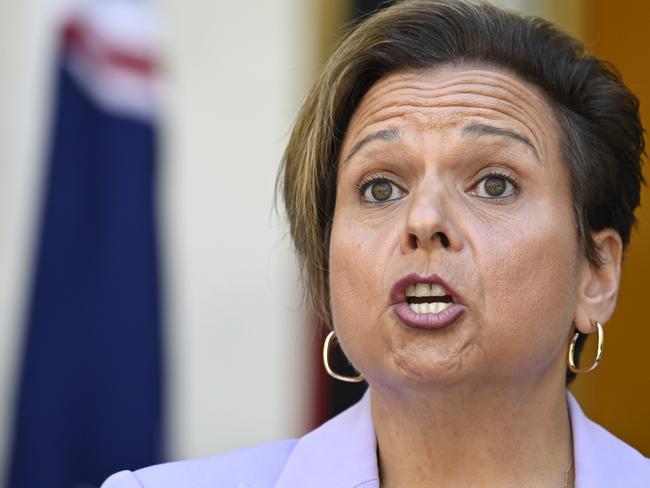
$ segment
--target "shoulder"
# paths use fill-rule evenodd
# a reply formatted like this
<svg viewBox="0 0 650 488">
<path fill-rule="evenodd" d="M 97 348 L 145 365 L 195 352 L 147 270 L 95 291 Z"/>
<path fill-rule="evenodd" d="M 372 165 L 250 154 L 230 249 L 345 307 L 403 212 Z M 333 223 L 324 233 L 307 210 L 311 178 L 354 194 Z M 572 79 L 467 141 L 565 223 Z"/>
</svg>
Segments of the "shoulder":
<svg viewBox="0 0 650 488">
<path fill-rule="evenodd" d="M 596 423 L 589 421 L 589 431 L 585 436 L 591 444 L 586 452 L 591 452 L 593 457 L 591 463 L 583 459 L 583 465 L 587 467 L 584 474 L 587 479 L 607 480 L 620 486 L 632 488 L 650 487 L 650 459 L 646 457 L 637 450 L 620 439 Z"/>
<path fill-rule="evenodd" d="M 150 467 L 133 472 L 123 471 L 110 477 L 101 488 L 254 488 L 294 488 L 298 487 L 327 488 L 350 486 L 379 487 L 376 453 L 376 444 L 370 409 L 369 396 L 367 392 L 360 402 L 299 439 L 274 442 L 206 458 L 164 464 Z"/>
<path fill-rule="evenodd" d="M 113 475 L 105 481 L 101 488 L 168 488 L 182 486 L 190 488 L 204 488 L 217 486 L 225 488 L 263 488 L 272 487 L 282 471 L 297 441 L 293 440 L 283 440 L 242 449 L 211 457 L 167 463 L 149 467 L 134 472 L 123 471 Z"/>
<path fill-rule="evenodd" d="M 624 486 L 628 488 L 650 487 L 650 460 L 631 446 L 627 444 L 598 424 L 586 417 L 573 396 L 569 395 L 569 402 L 574 442 L 574 452 L 577 482 L 576 486 L 583 487 L 607 488 L 613 486 Z"/>
</svg>

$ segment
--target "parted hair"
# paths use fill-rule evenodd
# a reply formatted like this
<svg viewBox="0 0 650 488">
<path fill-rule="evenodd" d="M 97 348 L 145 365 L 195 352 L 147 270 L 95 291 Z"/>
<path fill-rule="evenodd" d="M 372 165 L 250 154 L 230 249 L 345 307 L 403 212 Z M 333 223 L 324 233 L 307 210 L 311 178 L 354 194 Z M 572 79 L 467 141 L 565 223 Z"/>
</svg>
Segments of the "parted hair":
<svg viewBox="0 0 650 488">
<path fill-rule="evenodd" d="M 593 266 L 603 263 L 591 232 L 613 227 L 620 235 L 624 246 L 628 244 L 643 181 L 641 163 L 644 152 L 644 140 L 637 99 L 623 83 L 620 76 L 612 66 L 585 51 L 584 45 L 542 18 L 522 16 L 486 3 L 477 4 L 455 0 L 405 0 L 368 17 L 344 36 L 312 87 L 299 112 L 283 157 L 278 178 L 290 225 L 290 233 L 296 250 L 309 300 L 322 321 L 331 327 L 329 303 L 328 260 L 330 233 L 335 205 L 337 169 L 341 145 L 352 114 L 369 88 L 387 74 L 399 71 L 428 69 L 443 65 L 482 64 L 507 71 L 541 88 L 557 119 L 561 154 L 570 173 L 576 235 L 583 253 Z"/>
</svg>

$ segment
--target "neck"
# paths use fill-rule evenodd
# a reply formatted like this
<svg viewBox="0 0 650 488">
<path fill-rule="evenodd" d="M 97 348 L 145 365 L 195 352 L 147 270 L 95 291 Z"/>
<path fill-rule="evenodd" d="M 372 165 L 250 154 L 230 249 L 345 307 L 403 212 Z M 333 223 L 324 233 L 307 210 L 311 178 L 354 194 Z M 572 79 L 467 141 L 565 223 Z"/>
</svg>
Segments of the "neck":
<svg viewBox="0 0 650 488">
<path fill-rule="evenodd" d="M 571 432 L 564 387 L 549 381 L 547 385 L 528 386 L 519 384 L 502 387 L 487 384 L 422 391 L 390 391 L 374 384 L 371 398 L 373 419 L 376 431 L 382 488 L 420 487 L 431 486 L 460 487 L 474 486 L 491 487 L 564 487 L 567 472 L 573 459 Z M 573 486 L 571 475 L 567 486 Z"/>
</svg>

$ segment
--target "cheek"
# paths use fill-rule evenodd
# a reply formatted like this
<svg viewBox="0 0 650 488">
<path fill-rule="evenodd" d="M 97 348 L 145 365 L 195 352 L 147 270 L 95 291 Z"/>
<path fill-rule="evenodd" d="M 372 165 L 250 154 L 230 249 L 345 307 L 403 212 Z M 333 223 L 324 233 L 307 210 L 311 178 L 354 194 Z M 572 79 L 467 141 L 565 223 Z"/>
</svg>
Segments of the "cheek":
<svg viewBox="0 0 650 488">
<path fill-rule="evenodd" d="M 329 252 L 330 274 L 330 285 L 332 301 L 346 309 L 353 303 L 357 308 L 358 299 L 373 298 L 363 304 L 367 307 L 383 298 L 378 293 L 383 285 L 382 278 L 384 272 L 391 264 L 398 237 L 399 216 L 397 212 L 381 208 L 370 211 L 360 208 L 355 199 L 349 196 L 338 200 L 334 213 Z"/>
<path fill-rule="evenodd" d="M 379 322 L 382 314 L 386 313 L 389 297 L 386 291 L 386 269 L 390 264 L 394 246 L 394 234 L 384 226 L 379 230 L 362 224 L 357 215 L 349 209 L 336 209 L 334 217 L 330 241 L 329 258 L 330 270 L 329 274 L 332 317 L 339 341 L 350 359 L 363 362 L 363 357 L 371 353 L 373 349 L 371 342 L 376 335 L 373 330 Z"/>
<path fill-rule="evenodd" d="M 373 246 L 375 239 L 372 233 L 365 232 L 353 224 L 351 219 L 347 219 L 339 213 L 335 213 L 330 242 L 330 254 L 329 258 L 330 268 L 330 289 L 333 313 L 335 317 L 335 326 L 343 325 L 346 321 L 341 319 L 359 309 L 358 303 L 364 303 L 367 307 L 377 300 L 372 289 L 377 277 L 373 275 L 379 264 L 369 251 Z"/>
<path fill-rule="evenodd" d="M 496 340 L 508 345 L 517 360 L 522 360 L 518 356 L 539 354 L 540 362 L 565 346 L 565 333 L 569 328 L 575 308 L 577 281 L 577 239 L 574 233 L 574 223 L 569 213 L 552 212 L 536 214 L 536 218 L 524 219 L 515 227 L 511 227 L 498 238 L 492 236 L 483 240 L 489 244 L 485 246 L 478 267 L 483 270 L 481 287 L 485 297 L 485 315 L 491 323 Z"/>
</svg>

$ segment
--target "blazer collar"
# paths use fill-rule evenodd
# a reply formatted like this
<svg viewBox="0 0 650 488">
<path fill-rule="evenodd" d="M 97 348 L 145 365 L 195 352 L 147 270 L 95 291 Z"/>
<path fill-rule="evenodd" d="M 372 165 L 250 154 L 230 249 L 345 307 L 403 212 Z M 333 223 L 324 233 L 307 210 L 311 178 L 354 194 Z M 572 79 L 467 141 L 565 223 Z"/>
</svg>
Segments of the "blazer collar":
<svg viewBox="0 0 650 488">
<path fill-rule="evenodd" d="M 594 422 L 587 417 L 572 394 L 567 391 L 567 399 L 572 429 L 574 452 L 575 474 L 575 488 L 610 488 L 616 486 L 631 488 L 646 488 L 650 486 L 650 460 Z"/>
<path fill-rule="evenodd" d="M 377 447 L 370 406 L 370 393 L 369 389 L 358 403 L 300 439 L 294 448 L 274 488 L 294 488 L 298 486 L 313 488 L 379 488 L 379 480 L 376 451 Z M 576 488 L 610 488 L 614 486 L 624 486 L 628 488 L 650 487 L 650 461 L 635 450 L 586 417 L 573 395 L 567 389 L 567 400 L 573 435 Z"/>
<path fill-rule="evenodd" d="M 359 402 L 300 439 L 294 448 L 274 488 L 293 488 L 298 487 L 321 488 L 379 488 L 379 482 L 376 451 L 376 441 L 370 406 L 370 393 L 368 389 Z"/>
</svg>

